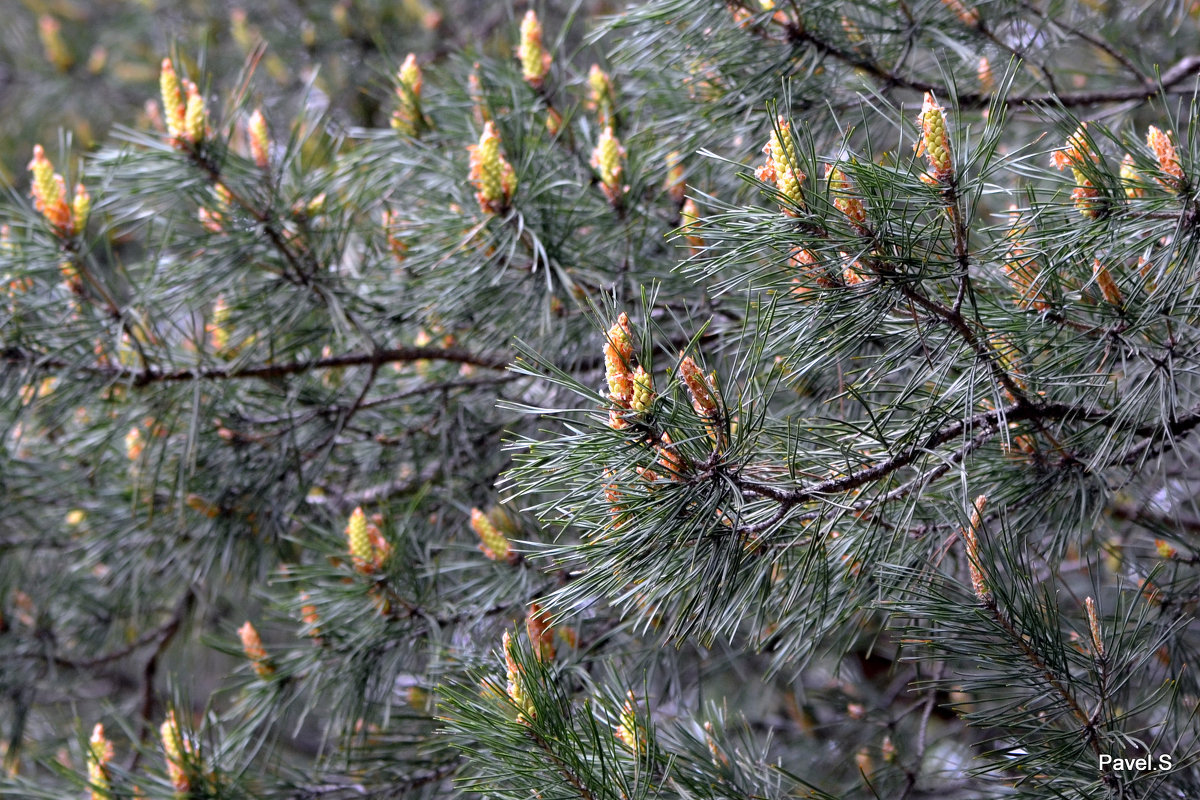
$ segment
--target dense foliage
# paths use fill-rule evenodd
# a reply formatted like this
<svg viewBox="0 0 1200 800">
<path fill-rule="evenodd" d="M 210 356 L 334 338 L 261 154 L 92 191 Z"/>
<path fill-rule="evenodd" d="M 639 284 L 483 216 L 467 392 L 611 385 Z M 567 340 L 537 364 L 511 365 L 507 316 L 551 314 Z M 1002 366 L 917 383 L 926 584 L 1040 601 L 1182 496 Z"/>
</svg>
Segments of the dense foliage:
<svg viewBox="0 0 1200 800">
<path fill-rule="evenodd" d="M 146 29 L 114 25 L 104 58 L 138 66 L 120 91 L 144 90 L 102 145 L 24 141 L 42 112 L 0 128 L 6 162 L 30 164 L 0 212 L 0 795 L 35 798 L 340 798 L 462 795 L 522 798 L 1188 798 L 1200 791 L 1197 675 L 1200 515 L 1195 503 L 1200 347 L 1196 4 L 1176 2 L 896 0 L 826 3 L 653 0 L 605 17 L 596 3 L 522 9 L 470 3 L 317 3 L 342 30 L 300 22 L 301 42 L 262 48 L 268 21 L 226 11 L 210 51 L 132 49 Z M 52 8 L 41 18 L 41 56 L 66 92 L 105 80 L 107 60 L 89 57 L 86 78 Z"/>
</svg>

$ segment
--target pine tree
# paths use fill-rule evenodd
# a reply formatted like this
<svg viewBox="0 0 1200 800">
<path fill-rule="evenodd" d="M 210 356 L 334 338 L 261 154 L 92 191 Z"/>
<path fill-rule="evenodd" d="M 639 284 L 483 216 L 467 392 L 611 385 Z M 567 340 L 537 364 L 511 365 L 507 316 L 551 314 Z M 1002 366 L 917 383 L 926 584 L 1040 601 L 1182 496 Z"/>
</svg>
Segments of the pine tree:
<svg viewBox="0 0 1200 800">
<path fill-rule="evenodd" d="M 1196 611 L 1200 524 L 1190 464 L 1200 420 L 1196 88 L 1200 10 L 1195 3 L 912 0 L 825 3 L 652 0 L 606 18 L 552 6 L 511 14 L 497 40 L 450 55 L 398 54 L 376 127 L 342 128 L 311 103 L 284 117 L 263 106 L 254 74 L 206 74 L 192 56 L 162 54 L 150 120 L 85 155 L 29 142 L 29 177 L 0 210 L 0 677 L 1 795 L 24 798 L 321 798 L 473 796 L 504 798 L 1185 798 L 1200 795 Z"/>
</svg>

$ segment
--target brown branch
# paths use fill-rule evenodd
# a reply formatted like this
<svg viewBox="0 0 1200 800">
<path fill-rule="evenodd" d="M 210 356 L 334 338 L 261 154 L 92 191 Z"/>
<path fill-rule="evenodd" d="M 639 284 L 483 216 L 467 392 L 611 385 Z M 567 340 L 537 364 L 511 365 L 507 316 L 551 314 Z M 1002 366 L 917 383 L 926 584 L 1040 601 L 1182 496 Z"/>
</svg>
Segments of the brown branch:
<svg viewBox="0 0 1200 800">
<path fill-rule="evenodd" d="M 1004 421 L 1034 420 L 1039 421 L 1073 419 L 1107 425 L 1111 423 L 1110 414 L 1104 410 L 1062 403 L 1051 403 L 1042 405 L 1022 404 L 1018 402 L 1001 408 L 984 411 L 954 422 L 932 433 L 918 443 L 884 461 L 850 474 L 799 487 L 783 488 L 750 480 L 738 474 L 731 476 L 732 481 L 744 494 L 777 501 L 781 506 L 769 519 L 741 529 L 750 533 L 760 532 L 780 522 L 793 506 L 830 494 L 848 492 L 883 478 L 913 463 L 923 454 L 972 431 L 980 431 L 941 464 L 884 496 L 885 501 L 899 498 L 939 477 L 992 437 Z M 1200 426 L 1200 406 L 1168 426 L 1172 434 L 1179 435 Z M 1148 423 L 1136 429 L 1136 435 L 1149 437 L 1148 442 L 1163 434 L 1162 427 Z"/>
<path fill-rule="evenodd" d="M 854 502 L 848 507 L 854 511 L 863 511 L 874 505 L 900 499 L 925 486 L 943 475 L 992 438 L 1000 430 L 997 422 L 985 423 L 983 430 L 956 450 L 938 465 L 878 498 L 870 498 Z M 782 521 L 797 503 L 781 502 L 780 506 L 772 516 L 763 521 L 738 528 L 743 535 L 754 535 L 770 528 Z"/>
<path fill-rule="evenodd" d="M 826 494 L 846 492 L 882 478 L 914 462 L 921 454 L 933 451 L 937 447 L 976 429 L 993 427 L 1003 419 L 1013 421 L 1043 416 L 1052 418 L 1080 410 L 1074 407 L 1057 405 L 1041 407 L 1013 404 L 1003 408 L 984 411 L 962 420 L 958 420 L 931 434 L 902 452 L 872 466 L 851 474 L 829 479 L 804 487 L 783 489 L 734 476 L 735 484 L 745 492 L 789 505 L 794 505 Z"/>
<path fill-rule="evenodd" d="M 1053 17 L 1027 0 L 1019 0 L 1019 4 L 1027 10 L 1066 32 L 1096 47 L 1119 63 L 1136 78 L 1148 84 L 1152 83 L 1143 72 L 1124 54 L 1103 39 Z"/>
<path fill-rule="evenodd" d="M 499 376 L 476 378 L 427 384 L 368 401 L 361 404 L 359 409 L 368 409 L 389 404 L 420 395 L 504 384 L 517 380 L 520 376 L 513 374 Z"/>
<path fill-rule="evenodd" d="M 0 361 L 9 364 L 28 363 L 45 370 L 72 371 L 116 381 L 127 381 L 137 388 L 151 384 L 203 380 L 270 379 L 319 370 L 358 366 L 378 367 L 391 363 L 430 360 L 467 364 L 497 370 L 506 369 L 510 359 L 507 354 L 477 354 L 461 348 L 415 347 L 400 347 L 345 354 L 306 361 L 260 364 L 238 367 L 199 367 L 170 371 L 154 368 L 140 369 L 92 364 L 81 365 L 59 358 L 39 358 L 36 354 L 17 348 L 10 348 L 0 351 Z"/>
<path fill-rule="evenodd" d="M 418 474 L 397 479 L 353 492 L 339 493 L 328 487 L 322 487 L 323 495 L 308 495 L 304 501 L 311 505 L 329 505 L 345 512 L 357 506 L 370 506 L 381 502 L 390 497 L 412 491 L 424 483 L 434 480 L 441 472 L 441 463 L 435 463 L 428 466 Z"/>
<path fill-rule="evenodd" d="M 57 666 L 70 669 L 85 670 L 90 669 L 125 658 L 140 649 L 158 640 L 166 639 L 173 635 L 179 624 L 179 619 L 175 615 L 161 626 L 145 633 L 127 645 L 111 652 L 88 658 L 76 659 L 56 654 L 51 658 Z"/>
<path fill-rule="evenodd" d="M 454 774 L 466 760 L 465 756 L 457 755 L 450 760 L 442 764 L 398 778 L 390 777 L 387 785 L 391 791 L 398 792 L 417 789 L 443 780 Z M 289 800 L 315 800 L 331 795 L 345 796 L 349 794 L 362 795 L 362 786 L 350 781 L 349 783 L 332 783 L 316 786 L 311 786 L 297 789 L 289 796 Z"/>
<path fill-rule="evenodd" d="M 1152 531 L 1167 529 L 1168 530 L 1183 531 L 1196 535 L 1200 535 L 1200 518 L 1185 516 L 1176 516 L 1153 511 L 1144 506 L 1139 507 L 1132 504 L 1116 504 L 1108 507 L 1107 511 L 1113 518 L 1131 522 Z"/>
<path fill-rule="evenodd" d="M 1160 92 L 1172 90 L 1186 79 L 1200 71 L 1200 56 L 1192 55 L 1179 60 L 1162 73 L 1159 82 L 1115 89 L 1070 93 L 1052 92 L 1041 94 L 1015 94 L 998 98 L 989 93 L 972 92 L 956 95 L 956 105 L 961 108 L 984 108 L 996 100 L 1009 107 L 1063 106 L 1074 107 L 1149 99 Z M 845 49 L 814 34 L 811 30 L 793 27 L 788 30 L 787 41 L 793 44 L 810 44 L 821 53 L 832 57 L 889 85 L 946 96 L 950 93 L 947 86 L 903 75 L 865 56 Z"/>
<path fill-rule="evenodd" d="M 1072 715 L 1078 719 L 1090 747 L 1098 758 L 1102 753 L 1103 749 L 1092 714 L 1088 714 L 1071 691 L 1054 673 L 1034 647 L 1015 627 L 1004 612 L 998 605 L 994 597 L 989 594 L 982 602 L 984 606 L 1006 635 L 1021 651 L 1024 656 L 1063 700 Z M 1112 782 L 1112 776 L 1110 770 L 1105 770 L 1102 777 L 1107 785 Z"/>
<path fill-rule="evenodd" d="M 947 193 L 947 208 L 953 216 L 953 240 L 955 256 L 959 271 L 959 279 L 957 293 L 951 310 L 955 313 L 961 313 L 962 304 L 970 291 L 969 262 L 969 233 L 967 229 L 965 217 L 960 206 L 958 191 L 956 185 L 951 185 Z"/>
<path fill-rule="evenodd" d="M 1146 452 L 1151 456 L 1155 455 L 1155 445 L 1163 445 L 1159 453 L 1173 449 L 1176 444 L 1176 438 L 1188 433 L 1200 425 L 1200 409 L 1194 408 L 1191 412 L 1172 420 L 1164 427 L 1157 424 L 1148 424 L 1139 426 L 1134 433 L 1145 438 L 1126 452 L 1121 463 L 1125 465 L 1132 465 L 1139 461 Z"/>
<path fill-rule="evenodd" d="M 194 589 L 190 586 L 180 598 L 173 616 L 162 629 L 162 635 L 143 668 L 141 687 L 141 718 L 139 723 L 138 742 L 144 744 L 151 729 L 150 717 L 154 702 L 154 684 L 160 659 L 178 631 L 195 603 L 196 597 Z M 144 748 L 138 747 L 134 751 L 131 761 L 127 769 L 131 771 L 135 770 Z"/>
<path fill-rule="evenodd" d="M 547 741 L 531 728 L 526 728 L 530 739 L 553 761 L 559 772 L 579 794 L 582 800 L 596 800 L 595 796 L 588 787 L 584 785 L 581 779 L 553 750 Z"/>
<path fill-rule="evenodd" d="M 322 451 L 337 438 L 338 433 L 345 429 L 360 409 L 377 378 L 379 368 L 379 364 L 372 364 L 367 378 L 350 407 L 344 409 L 338 414 L 336 422 L 325 437 L 304 455 L 302 459 L 307 460 Z"/>
<path fill-rule="evenodd" d="M 987 366 L 995 378 L 1016 402 L 1018 406 L 1027 406 L 1032 404 L 1026 395 L 1025 391 L 1000 364 L 988 344 L 980 339 L 972 329 L 961 312 L 935 301 L 905 285 L 902 290 L 905 297 L 933 314 L 951 326 L 975 353 L 977 358 Z"/>
<path fill-rule="evenodd" d="M 298 255 L 292 250 L 278 228 L 278 219 L 268 210 L 262 210 L 222 181 L 220 168 L 214 163 L 195 145 L 189 145 L 185 152 L 191 162 L 205 172 L 206 176 L 213 185 L 223 187 L 229 194 L 230 199 L 260 224 L 271 245 L 283 258 L 295 274 L 294 278 L 285 271 L 283 276 L 293 283 L 304 286 L 310 285 L 309 272 L 315 273 L 315 267 L 307 272 Z"/>
<path fill-rule="evenodd" d="M 941 679 L 945 669 L 945 662 L 938 662 L 935 668 L 935 673 L 932 679 L 924 697 L 918 706 L 922 709 L 918 727 L 916 744 L 913 760 L 913 766 L 905 770 L 905 787 L 898 800 L 907 800 L 916 788 L 917 779 L 919 778 L 926 751 L 928 727 L 929 720 L 936 703 L 937 684 Z"/>
</svg>

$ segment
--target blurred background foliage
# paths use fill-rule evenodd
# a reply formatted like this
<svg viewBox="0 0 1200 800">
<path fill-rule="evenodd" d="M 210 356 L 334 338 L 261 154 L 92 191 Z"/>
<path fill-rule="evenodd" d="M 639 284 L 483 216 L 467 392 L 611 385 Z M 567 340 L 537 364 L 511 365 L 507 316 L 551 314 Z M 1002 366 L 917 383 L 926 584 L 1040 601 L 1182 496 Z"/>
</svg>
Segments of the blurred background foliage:
<svg viewBox="0 0 1200 800">
<path fill-rule="evenodd" d="M 408 51 L 420 53 L 425 64 L 458 52 L 509 56 L 515 44 L 516 18 L 526 5 L 470 0 L 257 0 L 247 3 L 200 0 L 13 0 L 0 20 L 0 160 L 0 175 L 6 183 L 27 184 L 25 168 L 33 142 L 42 142 L 52 154 L 60 137 L 69 137 L 76 152 L 90 150 L 104 142 L 114 124 L 146 129 L 146 99 L 157 97 L 161 57 L 170 52 L 190 73 L 220 76 L 226 81 L 254 66 L 251 104 L 261 103 L 270 118 L 293 118 L 301 102 L 311 111 L 328 110 L 330 123 L 345 126 L 386 127 L 394 70 Z M 567 15 L 611 13 L 616 4 L 606 0 L 589 1 L 545 9 L 543 16 L 551 30 L 566 30 L 562 23 Z"/>
</svg>

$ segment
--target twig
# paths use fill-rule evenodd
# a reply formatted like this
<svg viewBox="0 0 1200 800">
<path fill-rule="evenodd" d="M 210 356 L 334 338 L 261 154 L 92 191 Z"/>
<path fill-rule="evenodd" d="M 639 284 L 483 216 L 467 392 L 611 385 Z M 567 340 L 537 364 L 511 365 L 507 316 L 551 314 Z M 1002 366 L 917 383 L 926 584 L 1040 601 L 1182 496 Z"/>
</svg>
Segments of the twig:
<svg viewBox="0 0 1200 800">
<path fill-rule="evenodd" d="M 1018 648 L 1030 663 L 1064 701 L 1072 715 L 1078 719 L 1090 747 L 1098 758 L 1102 753 L 1103 748 L 1091 715 L 1085 711 L 1069 688 L 1054 673 L 1026 638 L 1017 630 L 997 603 L 994 596 L 990 594 L 981 602 L 1007 636 Z M 1111 785 L 1113 778 L 1110 769 L 1105 769 L 1103 775 L 1105 783 Z"/>
<path fill-rule="evenodd" d="M 1172 529 L 1184 531 L 1193 534 L 1200 535 L 1200 518 L 1185 516 L 1174 516 L 1152 511 L 1144 506 L 1138 507 L 1131 504 L 1114 504 L 1107 509 L 1112 516 L 1118 519 L 1132 522 L 1149 530 Z"/>
<path fill-rule="evenodd" d="M 173 635 L 178 626 L 179 621 L 175 616 L 159 627 L 145 633 L 132 642 L 123 647 L 111 652 L 89 658 L 75 659 L 55 654 L 52 659 L 57 666 L 72 669 L 85 670 L 94 668 L 126 657 L 157 640 L 168 638 Z"/>
<path fill-rule="evenodd" d="M 922 709 L 913 759 L 914 763 L 913 767 L 905 770 L 906 784 L 899 800 L 907 800 L 915 790 L 917 781 L 920 775 L 920 769 L 923 762 L 927 744 L 927 734 L 928 724 L 936 701 L 937 683 L 944 673 L 945 663 L 939 661 L 935 668 L 935 673 L 931 680 L 933 684 L 928 688 L 921 704 Z"/>
<path fill-rule="evenodd" d="M 584 785 L 580 777 L 553 751 L 548 742 L 530 727 L 527 731 L 530 739 L 553 761 L 559 772 L 576 790 L 583 800 L 596 800 L 594 795 L 588 787 Z"/>
<path fill-rule="evenodd" d="M 154 684 L 160 658 L 182 625 L 184 619 L 190 611 L 196 598 L 194 589 L 190 586 L 182 596 L 172 617 L 163 628 L 161 638 L 145 664 L 142 672 L 141 691 L 142 698 L 138 736 L 139 743 L 145 742 L 150 730 L 150 715 L 153 711 L 154 697 Z M 127 769 L 133 772 L 141 758 L 143 747 L 136 748 Z"/>
<path fill-rule="evenodd" d="M 421 485 L 435 479 L 441 471 L 441 463 L 435 463 L 428 466 L 417 475 L 397 479 L 354 492 L 340 493 L 326 487 L 322 487 L 323 495 L 309 495 L 305 501 L 311 505 L 329 505 L 341 510 L 349 510 L 356 506 L 369 506 L 377 504 L 392 496 L 409 492 Z"/>
<path fill-rule="evenodd" d="M 1064 31 L 1096 47 L 1119 63 L 1136 78 L 1146 84 L 1152 83 L 1146 75 L 1125 55 L 1102 39 L 1056 18 L 1050 17 L 1046 12 L 1027 0 L 1019 0 L 1020 5 L 1027 10 L 1058 27 Z"/>
<path fill-rule="evenodd" d="M 913 463 L 920 455 L 976 429 L 981 431 L 944 463 L 884 496 L 885 502 L 905 495 L 943 474 L 994 435 L 1002 421 L 1032 420 L 1037 421 L 1075 419 L 1106 425 L 1112 424 L 1109 413 L 1102 409 L 1059 403 L 1026 406 L 1018 402 L 1005 407 L 983 411 L 933 432 L 922 441 L 883 461 L 853 473 L 794 488 L 784 488 L 751 480 L 735 473 L 729 477 L 740 491 L 748 495 L 777 501 L 781 506 L 769 519 L 741 528 L 744 533 L 761 532 L 780 522 L 794 506 L 826 495 L 850 491 L 882 478 Z M 1200 407 L 1169 424 L 1168 433 L 1178 435 L 1200 426 Z M 1137 427 L 1135 433 L 1152 441 L 1164 434 L 1162 427 L 1150 424 Z"/>
</svg>

